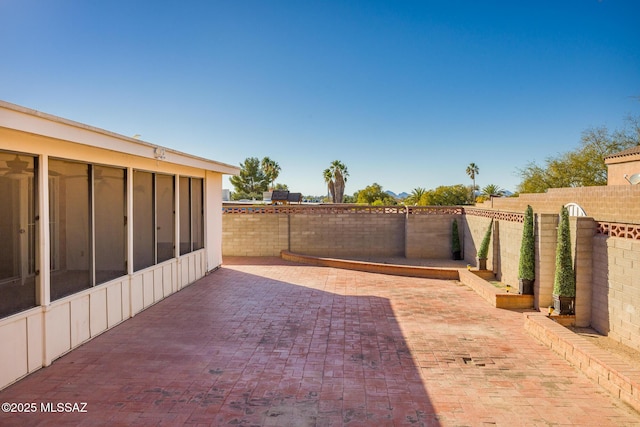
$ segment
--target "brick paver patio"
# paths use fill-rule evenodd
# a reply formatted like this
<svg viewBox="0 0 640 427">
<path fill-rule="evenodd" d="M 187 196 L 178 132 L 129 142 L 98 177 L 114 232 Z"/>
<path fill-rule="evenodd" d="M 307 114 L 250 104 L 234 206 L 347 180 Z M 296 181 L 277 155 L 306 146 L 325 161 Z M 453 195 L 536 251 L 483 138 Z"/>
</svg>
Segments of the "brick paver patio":
<svg viewBox="0 0 640 427">
<path fill-rule="evenodd" d="M 36 403 L 37 413 L 0 413 L 0 425 L 150 425 L 385 426 L 389 425 L 464 426 L 545 426 L 554 425 L 601 426 L 640 426 L 640 415 L 613 398 L 523 331 L 523 314 L 490 307 L 472 291 L 458 283 L 297 265 L 274 258 L 225 258 L 225 267 L 102 335 L 0 393 L 0 402 Z M 42 413 L 40 404 L 86 403 L 86 413 Z"/>
</svg>

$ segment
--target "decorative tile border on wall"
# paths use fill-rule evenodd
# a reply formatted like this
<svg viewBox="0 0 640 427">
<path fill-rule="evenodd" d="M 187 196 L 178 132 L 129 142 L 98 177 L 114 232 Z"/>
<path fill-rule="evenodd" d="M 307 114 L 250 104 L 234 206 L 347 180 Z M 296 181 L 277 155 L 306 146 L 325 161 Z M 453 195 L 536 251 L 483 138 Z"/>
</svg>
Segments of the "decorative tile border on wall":
<svg viewBox="0 0 640 427">
<path fill-rule="evenodd" d="M 350 205 L 338 206 L 334 205 L 324 206 L 292 206 L 227 206 L 223 207 L 223 214 L 352 214 L 403 215 L 449 215 L 453 214 L 462 215 L 465 211 L 463 207 L 453 206 L 433 207 L 435 206 L 358 206 Z"/>
<path fill-rule="evenodd" d="M 524 213 L 511 212 L 456 206 L 445 206 L 441 207 L 427 206 L 355 206 L 351 205 L 345 206 L 305 206 L 223 206 L 223 214 L 311 214 L 364 214 L 387 215 L 460 215 L 464 214 L 474 216 L 490 218 L 497 220 L 522 223 L 524 219 Z M 640 224 L 631 224 L 607 222 L 597 222 L 597 228 L 596 233 L 609 236 L 640 240 Z"/>
<path fill-rule="evenodd" d="M 223 207 L 223 214 L 400 214 L 405 215 L 407 211 L 406 206 L 307 206 L 227 206 Z"/>
<path fill-rule="evenodd" d="M 408 214 L 411 215 L 448 215 L 452 214 L 461 215 L 465 213 L 465 208 L 458 206 L 437 206 L 439 207 L 431 206 L 407 206 Z"/>
<path fill-rule="evenodd" d="M 618 237 L 631 239 L 636 240 L 640 240 L 640 224 L 626 224 L 620 223 L 600 222 L 596 222 L 597 226 L 596 233 L 613 237 Z"/>
<path fill-rule="evenodd" d="M 467 215 L 478 216 L 490 218 L 498 220 L 523 223 L 524 219 L 524 213 L 509 212 L 492 210 L 471 208 L 465 208 L 463 212 Z"/>
</svg>

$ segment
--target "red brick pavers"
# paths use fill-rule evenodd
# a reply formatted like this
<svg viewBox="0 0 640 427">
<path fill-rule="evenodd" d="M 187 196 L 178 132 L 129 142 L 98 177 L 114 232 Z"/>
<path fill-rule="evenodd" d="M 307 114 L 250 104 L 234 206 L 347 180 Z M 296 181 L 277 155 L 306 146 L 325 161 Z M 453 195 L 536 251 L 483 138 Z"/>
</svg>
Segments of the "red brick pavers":
<svg viewBox="0 0 640 427">
<path fill-rule="evenodd" d="M 0 402 L 42 403 L 87 402 L 86 413 L 62 413 L 0 414 L 0 425 L 84 425 L 323 426 L 545 426 L 554 425 L 599 426 L 640 426 L 640 415 L 612 398 L 552 352 L 524 332 L 522 314 L 490 307 L 475 293 L 457 282 L 401 277 L 292 264 L 273 258 L 226 258 L 224 267 L 86 344 L 0 393 Z"/>
</svg>

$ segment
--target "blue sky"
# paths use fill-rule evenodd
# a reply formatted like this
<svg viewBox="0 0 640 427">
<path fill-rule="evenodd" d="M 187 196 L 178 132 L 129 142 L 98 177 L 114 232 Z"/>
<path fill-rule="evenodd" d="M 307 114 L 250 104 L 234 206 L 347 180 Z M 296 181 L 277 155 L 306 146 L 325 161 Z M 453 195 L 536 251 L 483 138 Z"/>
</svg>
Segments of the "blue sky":
<svg viewBox="0 0 640 427">
<path fill-rule="evenodd" d="M 291 190 L 316 195 L 326 194 L 322 171 L 336 158 L 347 165 L 350 173 L 346 188 L 347 195 L 375 182 L 394 192 L 471 182 L 464 170 L 473 161 L 480 167 L 477 185 L 495 184 L 513 191 L 520 180 L 516 169 L 578 147 L 581 133 L 591 127 L 621 128 L 626 115 L 640 115 L 640 2 L 635 0 L 523 1 L 318 1 L 0 0 L 0 99 L 130 136 L 140 134 L 142 140 L 238 166 L 245 158 L 270 156 L 283 168 L 277 181 L 288 185 Z"/>
</svg>

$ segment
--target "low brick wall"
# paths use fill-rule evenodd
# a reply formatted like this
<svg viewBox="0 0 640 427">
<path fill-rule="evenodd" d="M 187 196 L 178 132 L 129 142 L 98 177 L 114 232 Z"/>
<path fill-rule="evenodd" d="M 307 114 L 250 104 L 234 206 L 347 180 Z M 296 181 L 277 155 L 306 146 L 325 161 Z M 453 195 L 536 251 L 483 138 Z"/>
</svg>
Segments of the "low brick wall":
<svg viewBox="0 0 640 427">
<path fill-rule="evenodd" d="M 282 251 L 281 256 L 285 260 L 312 265 L 337 268 L 375 273 L 402 276 L 427 278 L 449 280 L 457 280 L 459 276 L 457 268 L 441 268 L 403 265 L 375 263 L 313 256 L 297 254 L 286 251 Z"/>
<path fill-rule="evenodd" d="M 482 277 L 477 272 L 459 269 L 459 280 L 473 290 L 490 304 L 496 308 L 509 309 L 528 309 L 533 307 L 533 295 L 524 295 L 514 294 L 513 292 L 509 293 L 495 287 Z"/>
<path fill-rule="evenodd" d="M 630 365 L 593 344 L 542 314 L 538 313 L 525 313 L 525 330 L 542 343 L 550 348 L 605 389 L 615 397 L 625 402 L 640 412 L 640 369 Z"/>
</svg>

